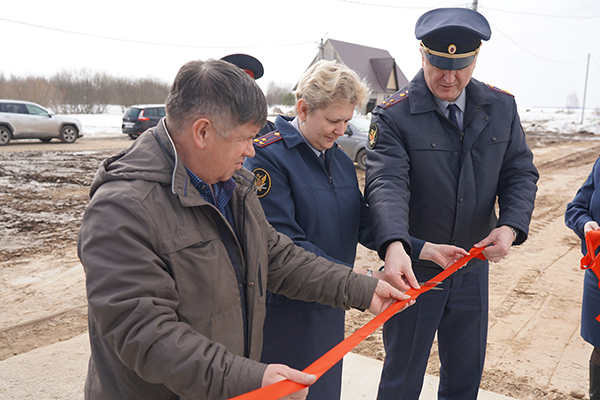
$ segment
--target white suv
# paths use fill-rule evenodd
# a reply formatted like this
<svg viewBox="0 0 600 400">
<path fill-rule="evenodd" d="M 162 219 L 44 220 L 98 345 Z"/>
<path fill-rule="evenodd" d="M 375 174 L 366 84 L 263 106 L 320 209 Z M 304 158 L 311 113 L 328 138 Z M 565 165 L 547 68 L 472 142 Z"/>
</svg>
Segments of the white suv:
<svg viewBox="0 0 600 400">
<path fill-rule="evenodd" d="M 82 128 L 81 122 L 77 119 L 65 116 L 53 115 L 43 107 L 35 103 L 25 101 L 13 100 L 0 100 L 0 146 L 8 144 L 11 139 L 18 139 L 37 138 L 44 142 L 48 142 L 53 138 L 58 138 L 65 143 L 73 143 L 77 138 L 82 136 L 81 132 Z"/>
</svg>

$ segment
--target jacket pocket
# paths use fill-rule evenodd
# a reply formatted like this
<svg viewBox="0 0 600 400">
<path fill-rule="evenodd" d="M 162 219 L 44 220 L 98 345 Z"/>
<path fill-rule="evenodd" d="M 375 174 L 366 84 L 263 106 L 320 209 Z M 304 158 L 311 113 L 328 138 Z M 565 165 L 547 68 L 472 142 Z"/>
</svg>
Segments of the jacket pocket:
<svg viewBox="0 0 600 400">
<path fill-rule="evenodd" d="M 485 128 L 481 133 L 473 145 L 471 149 L 478 149 L 483 147 L 495 145 L 499 145 L 506 146 L 510 140 L 510 128 Z"/>
<path fill-rule="evenodd" d="M 420 151 L 451 151 L 456 148 L 456 143 L 449 136 L 429 134 L 426 133 L 422 135 L 408 136 L 405 137 L 405 144 L 409 152 Z"/>
</svg>

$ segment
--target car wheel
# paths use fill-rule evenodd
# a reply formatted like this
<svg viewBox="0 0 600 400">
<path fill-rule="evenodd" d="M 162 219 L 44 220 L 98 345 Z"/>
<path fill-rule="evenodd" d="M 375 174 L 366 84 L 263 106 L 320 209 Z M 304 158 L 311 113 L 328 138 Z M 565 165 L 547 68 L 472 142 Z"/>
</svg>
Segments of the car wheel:
<svg viewBox="0 0 600 400">
<path fill-rule="evenodd" d="M 366 148 L 365 150 L 364 148 L 360 150 L 357 155 L 356 160 L 358 167 L 363 170 L 366 170 L 366 159 L 367 157 L 366 152 Z"/>
<path fill-rule="evenodd" d="M 10 141 L 12 137 L 12 135 L 9 129 L 3 126 L 0 126 L 0 146 L 2 146 L 7 145 Z"/>
<path fill-rule="evenodd" d="M 59 136 L 62 143 L 74 143 L 78 136 L 78 132 L 77 131 L 73 126 L 67 125 L 62 128 Z"/>
<path fill-rule="evenodd" d="M 51 138 L 40 138 L 39 140 L 43 142 L 44 143 L 49 143 L 51 140 Z"/>
<path fill-rule="evenodd" d="M 139 135 L 135 134 L 129 134 L 129 136 L 132 140 L 136 140 L 137 139 Z"/>
</svg>

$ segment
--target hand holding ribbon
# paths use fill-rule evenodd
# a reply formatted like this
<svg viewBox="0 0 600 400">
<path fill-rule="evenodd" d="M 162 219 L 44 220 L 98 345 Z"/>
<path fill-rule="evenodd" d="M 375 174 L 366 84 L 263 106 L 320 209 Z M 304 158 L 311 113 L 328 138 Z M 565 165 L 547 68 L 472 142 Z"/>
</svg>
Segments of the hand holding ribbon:
<svg viewBox="0 0 600 400">
<path fill-rule="evenodd" d="M 591 230 L 585 235 L 586 242 L 587 254 L 581 259 L 580 264 L 581 269 L 591 269 L 596 275 L 600 280 L 600 262 L 598 262 L 598 255 L 595 253 L 600 245 L 600 230 Z M 600 315 L 595 319 L 600 321 Z M 600 281 L 599 286 L 600 288 Z"/>
<path fill-rule="evenodd" d="M 318 379 L 328 370 L 339 361 L 358 344 L 396 313 L 404 308 L 410 301 L 414 300 L 420 295 L 430 290 L 464 265 L 473 258 L 486 259 L 481 253 L 485 248 L 473 248 L 469 251 L 469 255 L 460 259 L 437 275 L 428 281 L 418 289 L 411 288 L 405 292 L 410 296 L 410 299 L 399 301 L 393 304 L 347 338 L 306 368 L 302 372 L 315 375 Z M 230 399 L 231 400 L 273 400 L 281 398 L 302 389 L 308 386 L 288 380 L 283 380 L 278 382 Z"/>
</svg>

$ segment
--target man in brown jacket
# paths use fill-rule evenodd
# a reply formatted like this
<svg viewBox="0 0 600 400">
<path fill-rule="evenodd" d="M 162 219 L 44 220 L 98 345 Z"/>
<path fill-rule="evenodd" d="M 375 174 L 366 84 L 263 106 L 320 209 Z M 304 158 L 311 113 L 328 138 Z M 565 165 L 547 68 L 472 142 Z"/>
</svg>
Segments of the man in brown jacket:
<svg viewBox="0 0 600 400">
<path fill-rule="evenodd" d="M 315 377 L 282 365 L 260 363 L 266 290 L 294 298 L 346 308 L 355 307 L 379 313 L 394 300 L 405 300 L 406 296 L 382 281 L 355 273 L 347 267 L 335 264 L 305 251 L 269 225 L 257 198 L 253 175 L 242 167 L 243 160 L 254 155 L 252 140 L 266 118 L 266 103 L 262 91 L 248 75 L 232 64 L 218 60 L 189 62 L 182 67 L 173 84 L 166 104 L 167 116 L 155 127 L 142 134 L 130 148 L 106 160 L 98 170 L 90 192 L 91 200 L 84 216 L 79 236 L 79 256 L 85 269 L 89 311 L 89 332 L 92 351 L 85 388 L 85 399 L 226 399 L 284 379 L 311 385 Z M 289 398 L 304 398 L 308 390 L 303 390 Z"/>
</svg>

